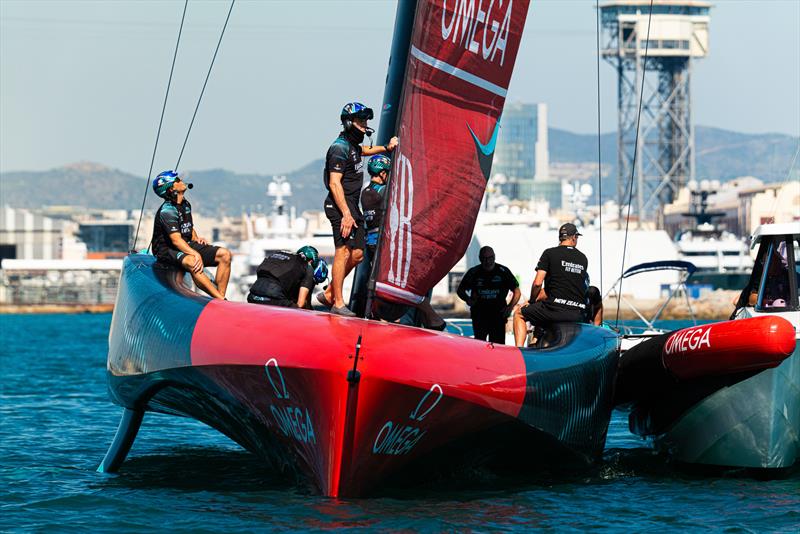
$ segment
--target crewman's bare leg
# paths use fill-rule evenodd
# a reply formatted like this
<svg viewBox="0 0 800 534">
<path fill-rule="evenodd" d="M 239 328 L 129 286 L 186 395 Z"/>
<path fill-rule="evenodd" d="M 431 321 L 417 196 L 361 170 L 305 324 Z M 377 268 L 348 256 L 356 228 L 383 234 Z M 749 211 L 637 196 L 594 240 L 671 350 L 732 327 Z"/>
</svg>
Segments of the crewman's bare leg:
<svg viewBox="0 0 800 534">
<path fill-rule="evenodd" d="M 189 255 L 185 255 L 181 261 L 181 262 L 184 267 L 190 274 L 195 284 L 201 289 L 215 299 L 224 299 L 224 296 L 211 281 L 202 270 L 196 273 L 192 272 L 192 265 L 193 261 Z"/>
<path fill-rule="evenodd" d="M 215 258 L 217 265 L 216 275 L 215 277 L 218 290 L 224 299 L 231 271 L 232 254 L 227 248 L 219 248 L 216 253 Z"/>
<path fill-rule="evenodd" d="M 363 260 L 363 251 L 360 249 L 351 249 L 346 246 L 336 247 L 333 263 L 331 283 L 325 291 L 325 299 L 336 307 L 345 307 L 343 296 L 343 284 L 344 280 L 355 267 L 359 263 Z"/>
<path fill-rule="evenodd" d="M 525 319 L 521 312 L 521 305 L 515 308 L 513 316 L 513 328 L 515 343 L 516 347 L 524 347 L 527 335 L 527 324 Z"/>
</svg>

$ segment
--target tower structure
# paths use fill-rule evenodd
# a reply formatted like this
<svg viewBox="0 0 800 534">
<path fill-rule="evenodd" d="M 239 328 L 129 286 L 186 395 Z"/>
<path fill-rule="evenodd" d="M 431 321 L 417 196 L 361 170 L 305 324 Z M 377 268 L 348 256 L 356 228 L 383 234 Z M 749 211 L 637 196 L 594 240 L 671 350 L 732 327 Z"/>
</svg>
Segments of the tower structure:
<svg viewBox="0 0 800 534">
<path fill-rule="evenodd" d="M 650 18 L 651 0 L 617 0 L 601 3 L 600 8 L 605 43 L 601 53 L 605 60 L 615 67 L 618 77 L 618 174 L 617 191 L 620 223 L 623 219 L 623 208 L 628 202 L 627 186 L 633 171 L 632 207 L 639 220 L 655 218 L 658 225 L 662 226 L 662 207 L 672 201 L 679 188 L 694 179 L 694 129 L 692 121 L 690 84 L 693 59 L 705 57 L 709 51 L 710 2 L 702 0 L 653 0 Z M 640 97 L 642 105 L 638 139 L 636 134 Z"/>
</svg>

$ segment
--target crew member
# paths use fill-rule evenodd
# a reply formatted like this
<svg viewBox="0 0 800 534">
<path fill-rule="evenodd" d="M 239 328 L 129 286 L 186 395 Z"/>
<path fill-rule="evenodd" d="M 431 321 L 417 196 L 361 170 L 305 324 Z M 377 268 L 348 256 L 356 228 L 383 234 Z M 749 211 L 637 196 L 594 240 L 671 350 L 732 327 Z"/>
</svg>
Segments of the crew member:
<svg viewBox="0 0 800 534">
<path fill-rule="evenodd" d="M 586 292 L 589 285 L 587 270 L 588 262 L 586 256 L 576 248 L 578 239 L 581 235 L 574 224 L 566 223 L 559 228 L 559 246 L 545 249 L 536 267 L 536 274 L 531 290 L 530 299 L 527 304 L 518 308 L 514 314 L 514 328 L 515 342 L 518 347 L 523 346 L 527 333 L 526 320 L 535 327 L 557 322 L 579 322 L 583 320 L 586 308 Z M 544 286 L 547 298 L 539 300 L 539 294 Z"/>
<path fill-rule="evenodd" d="M 257 278 L 250 290 L 247 301 L 251 303 L 297 308 L 310 308 L 310 300 L 309 296 L 315 285 L 327 279 L 328 271 L 326 262 L 320 258 L 317 249 L 311 246 L 304 246 L 294 253 L 280 251 L 271 253 L 262 261 L 257 270 Z"/>
<path fill-rule="evenodd" d="M 597 326 L 603 326 L 603 314 L 604 312 L 602 296 L 599 289 L 595 286 L 589 286 L 586 292 L 586 305 L 585 322 Z"/>
<path fill-rule="evenodd" d="M 224 299 L 231 269 L 231 253 L 227 248 L 210 245 L 206 239 L 199 237 L 193 225 L 191 205 L 184 195 L 189 186 L 173 170 L 161 172 L 152 182 L 152 187 L 155 193 L 165 201 L 158 209 L 155 216 L 151 246 L 153 253 L 161 263 L 183 268 L 189 272 L 196 285 L 212 297 L 218 299 Z M 204 266 L 217 266 L 215 282 L 212 282 L 204 272 Z"/>
<path fill-rule="evenodd" d="M 363 210 L 366 228 L 364 260 L 356 269 L 355 280 L 353 286 L 353 296 L 351 300 L 352 311 L 359 316 L 364 316 L 367 297 L 367 283 L 369 278 L 372 261 L 374 260 L 383 214 L 383 204 L 386 191 L 386 184 L 391 171 L 391 160 L 386 154 L 378 154 L 370 157 L 367 164 L 367 170 L 371 178 L 370 182 L 361 193 L 361 206 Z"/>
<path fill-rule="evenodd" d="M 324 202 L 325 213 L 332 225 L 335 248 L 331 283 L 324 293 L 318 294 L 317 298 L 321 304 L 331 307 L 331 313 L 347 316 L 355 315 L 344 303 L 342 292 L 343 282 L 346 277 L 363 258 L 364 238 L 363 216 L 359 208 L 359 197 L 363 182 L 362 157 L 392 151 L 397 145 L 397 138 L 393 137 L 386 146 L 361 147 L 365 134 L 372 134 L 373 130 L 368 128 L 367 121 L 373 119 L 373 111 L 360 103 L 354 102 L 344 106 L 340 115 L 343 130 L 327 151 L 324 173 L 324 183 L 329 193 Z"/>
<path fill-rule="evenodd" d="M 475 339 L 486 340 L 488 335 L 490 343 L 504 344 L 506 323 L 511 311 L 519 300 L 521 295 L 517 281 L 508 268 L 495 262 L 495 254 L 492 248 L 488 246 L 480 248 L 479 255 L 480 265 L 475 266 L 468 270 L 462 279 L 456 294 L 470 306 L 473 329 Z M 511 300 L 507 301 L 508 293 L 512 291 Z"/>
</svg>

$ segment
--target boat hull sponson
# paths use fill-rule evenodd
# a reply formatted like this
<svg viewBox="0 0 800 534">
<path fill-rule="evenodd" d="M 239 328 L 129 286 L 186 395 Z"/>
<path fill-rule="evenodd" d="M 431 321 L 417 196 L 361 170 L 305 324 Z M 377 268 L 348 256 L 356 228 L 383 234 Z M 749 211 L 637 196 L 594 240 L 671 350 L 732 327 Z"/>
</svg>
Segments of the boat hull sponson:
<svg viewBox="0 0 800 534">
<path fill-rule="evenodd" d="M 188 291 L 179 283 L 182 276 L 173 270 L 157 267 L 150 256 L 134 255 L 125 260 L 111 329 L 108 368 L 110 396 L 118 404 L 130 410 L 163 412 L 190 416 L 213 427 L 262 457 L 279 470 L 293 472 L 310 481 L 326 496 L 364 495 L 389 476 L 448 447 L 494 431 L 513 449 L 526 451 L 520 466 L 538 455 L 558 451 L 568 458 L 590 461 L 602 452 L 613 405 L 613 387 L 617 365 L 617 339 L 613 333 L 586 325 L 560 325 L 558 339 L 551 348 L 535 350 L 501 346 L 449 334 L 309 311 L 209 300 Z"/>
<path fill-rule="evenodd" d="M 683 463 L 764 469 L 780 469 L 792 467 L 800 458 L 800 348 L 796 348 L 793 354 L 777 367 L 759 372 L 749 377 L 721 388 L 696 404 L 655 438 L 656 447 L 669 452 L 674 459 Z"/>
</svg>

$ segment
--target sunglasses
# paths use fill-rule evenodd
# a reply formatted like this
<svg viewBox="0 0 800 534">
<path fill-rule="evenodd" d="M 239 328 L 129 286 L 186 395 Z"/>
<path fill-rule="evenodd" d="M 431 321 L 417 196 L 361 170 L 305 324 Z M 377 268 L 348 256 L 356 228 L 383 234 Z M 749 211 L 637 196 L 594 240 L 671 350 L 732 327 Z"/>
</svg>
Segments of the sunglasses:
<svg viewBox="0 0 800 534">
<path fill-rule="evenodd" d="M 496 257 L 493 255 L 489 256 L 483 256 L 479 257 L 479 260 L 481 261 L 493 259 Z"/>
</svg>

